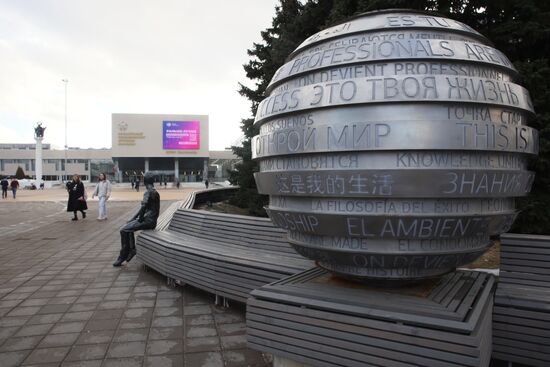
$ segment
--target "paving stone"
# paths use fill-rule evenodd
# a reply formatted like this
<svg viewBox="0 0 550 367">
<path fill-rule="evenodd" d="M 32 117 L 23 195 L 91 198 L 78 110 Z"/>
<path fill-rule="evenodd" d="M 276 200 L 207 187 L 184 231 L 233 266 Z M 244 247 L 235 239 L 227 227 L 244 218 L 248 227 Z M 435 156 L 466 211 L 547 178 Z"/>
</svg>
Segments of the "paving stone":
<svg viewBox="0 0 550 367">
<path fill-rule="evenodd" d="M 4 327 L 0 328 L 0 339 L 3 340 L 12 336 L 19 328 L 18 326 L 14 326 L 10 327 Z"/>
<path fill-rule="evenodd" d="M 219 332 L 221 336 L 235 335 L 244 334 L 246 333 L 246 324 L 244 323 L 235 323 L 233 324 L 221 324 L 217 325 L 218 327 Z"/>
<path fill-rule="evenodd" d="M 105 301 L 111 301 L 124 300 L 128 300 L 130 297 L 130 293 L 112 294 L 108 293 L 104 298 Z"/>
<path fill-rule="evenodd" d="M 223 352 L 223 357 L 226 367 L 240 367 L 244 366 L 251 367 L 267 367 L 268 365 L 264 360 L 261 353 L 246 349 L 236 350 L 227 351 Z"/>
<path fill-rule="evenodd" d="M 191 326 L 186 329 L 186 337 L 189 338 L 203 337 L 216 336 L 217 334 L 216 328 L 214 326 L 202 325 L 200 326 Z"/>
<path fill-rule="evenodd" d="M 103 299 L 103 295 L 82 295 L 84 296 L 80 296 L 75 302 L 76 303 L 98 303 L 102 301 Z"/>
<path fill-rule="evenodd" d="M 149 333 L 149 328 L 143 328 L 141 329 L 123 329 L 117 331 L 113 340 L 115 342 L 119 342 L 140 341 L 146 341 Z"/>
<path fill-rule="evenodd" d="M 89 320 L 84 328 L 84 330 L 88 331 L 103 330 L 114 330 L 117 328 L 119 320 L 117 319 L 113 319 L 109 320 Z"/>
<path fill-rule="evenodd" d="M 224 365 L 222 360 L 222 356 L 220 352 L 203 352 L 199 353 L 189 353 L 184 356 L 186 366 L 201 367 L 223 367 Z"/>
<path fill-rule="evenodd" d="M 59 313 L 63 313 L 67 311 L 71 306 L 71 304 L 66 304 L 52 305 L 48 304 L 41 307 L 41 308 L 38 312 L 38 314 L 46 314 Z"/>
<path fill-rule="evenodd" d="M 74 290 L 64 290 L 57 293 L 56 297 L 63 297 L 78 296 L 83 292 L 80 290 L 72 289 Z"/>
<path fill-rule="evenodd" d="M 184 359 L 182 354 L 177 355 L 153 356 L 145 356 L 144 367 L 180 367 L 184 366 Z"/>
<path fill-rule="evenodd" d="M 3 300 L 24 300 L 30 297 L 31 297 L 32 294 L 30 293 L 12 293 L 3 297 Z"/>
<path fill-rule="evenodd" d="M 20 316 L 16 317 L 4 317 L 0 319 L 0 327 L 20 326 L 25 324 L 30 318 L 29 316 Z"/>
<path fill-rule="evenodd" d="M 120 328 L 123 329 L 147 328 L 151 326 L 151 319 L 149 318 L 132 318 L 130 319 L 122 319 L 120 323 Z"/>
<path fill-rule="evenodd" d="M 91 303 L 85 303 L 77 304 L 79 303 L 72 305 L 72 306 L 69 310 L 69 312 L 75 312 L 88 311 L 95 310 L 97 307 L 99 303 L 95 302 Z"/>
<path fill-rule="evenodd" d="M 52 334 L 67 333 L 81 332 L 84 328 L 86 324 L 85 322 L 69 322 L 65 323 L 59 323 L 55 325 L 51 332 Z"/>
<path fill-rule="evenodd" d="M 129 308 L 147 308 L 154 307 L 155 305 L 155 300 L 150 300 L 138 299 L 136 300 L 129 300 L 127 306 Z"/>
<path fill-rule="evenodd" d="M 127 318 L 137 318 L 148 317 L 152 317 L 153 313 L 153 308 L 133 308 L 129 309 L 124 310 L 124 317 Z"/>
<path fill-rule="evenodd" d="M 49 348 L 37 349 L 33 350 L 29 356 L 25 359 L 24 364 L 33 364 L 50 363 L 61 362 L 65 357 L 69 351 L 71 347 L 59 347 L 55 348 Z"/>
<path fill-rule="evenodd" d="M 150 329 L 149 340 L 173 339 L 179 338 L 183 338 L 183 327 L 172 327 L 160 328 L 154 327 Z"/>
<path fill-rule="evenodd" d="M 113 338 L 115 330 L 99 330 L 97 331 L 86 331 L 82 332 L 76 342 L 76 344 L 91 344 L 110 343 Z"/>
<path fill-rule="evenodd" d="M 210 314 L 212 313 L 212 308 L 208 305 L 195 305 L 193 306 L 185 306 L 183 310 L 185 316 L 197 315 Z"/>
<path fill-rule="evenodd" d="M 186 338 L 185 341 L 184 349 L 186 353 L 202 352 L 213 351 L 218 351 L 221 349 L 220 345 L 220 341 L 218 337 L 214 337 L 190 338 Z"/>
<path fill-rule="evenodd" d="M 138 356 L 143 356 L 145 353 L 146 342 L 125 342 L 123 343 L 112 343 L 108 351 L 107 358 L 118 358 Z"/>
<path fill-rule="evenodd" d="M 103 364 L 102 367 L 142 367 L 143 363 L 143 357 L 134 357 L 132 358 L 122 358 L 110 359 L 106 359 Z"/>
<path fill-rule="evenodd" d="M 22 302 L 24 302 L 21 300 L 4 300 L 0 301 L 0 308 L 11 308 L 16 306 Z"/>
<path fill-rule="evenodd" d="M 108 292 L 108 288 L 96 288 L 90 289 L 91 288 L 84 290 L 82 294 L 84 296 L 95 296 L 99 295 L 103 296 L 104 295 Z"/>
<path fill-rule="evenodd" d="M 54 324 L 42 324 L 38 325 L 30 325 L 22 327 L 15 335 L 15 337 L 24 336 L 28 336 L 43 335 L 47 334 Z"/>
<path fill-rule="evenodd" d="M 98 306 L 98 309 L 102 310 L 117 309 L 125 308 L 127 304 L 127 301 L 123 300 L 122 301 L 118 300 L 120 301 L 105 301 L 101 302 Z"/>
<path fill-rule="evenodd" d="M 74 344 L 80 334 L 78 333 L 67 333 L 63 334 L 50 334 L 45 336 L 40 343 L 38 347 L 39 348 L 57 347 L 64 346 L 70 346 Z"/>
<path fill-rule="evenodd" d="M 56 314 L 35 315 L 28 320 L 26 324 L 28 325 L 39 324 L 55 323 L 57 322 L 61 319 L 64 314 L 60 313 Z"/>
<path fill-rule="evenodd" d="M 79 321 L 86 321 L 90 319 L 93 313 L 93 311 L 82 311 L 78 312 L 69 312 L 64 314 L 61 320 L 62 322 Z"/>
<path fill-rule="evenodd" d="M 182 326 L 183 324 L 183 319 L 182 317 L 174 316 L 168 316 L 166 317 L 157 317 L 153 319 L 152 326 L 155 327 L 173 327 Z"/>
<path fill-rule="evenodd" d="M 159 291 L 157 295 L 158 298 L 161 299 L 175 299 L 180 300 L 182 299 L 182 295 L 181 291 L 175 290 L 168 290 L 166 291 Z"/>
<path fill-rule="evenodd" d="M 9 317 L 16 316 L 30 316 L 34 315 L 40 310 L 41 306 L 32 306 L 30 307 L 19 307 L 15 308 L 10 312 L 6 315 Z"/>
<path fill-rule="evenodd" d="M 53 304 L 57 305 L 64 304 L 70 304 L 74 303 L 77 299 L 79 297 L 73 296 L 69 297 L 55 297 L 51 299 L 48 303 L 49 304 Z"/>
<path fill-rule="evenodd" d="M 156 303 L 156 307 L 181 307 L 182 303 L 181 300 L 177 299 L 169 298 L 165 299 L 161 299 L 157 298 Z"/>
<path fill-rule="evenodd" d="M 155 355 L 176 354 L 183 353 L 183 343 L 181 339 L 174 339 L 170 340 L 153 340 L 147 342 L 146 353 L 148 355 Z"/>
<path fill-rule="evenodd" d="M 102 359 L 105 355 L 110 344 L 89 344 L 87 345 L 78 345 L 73 347 L 70 351 L 65 360 L 68 361 L 78 361 L 87 360 Z"/>
<path fill-rule="evenodd" d="M 210 314 L 204 314 L 206 315 L 186 316 L 185 319 L 185 325 L 188 326 L 206 325 L 215 323 L 214 322 L 214 317 Z"/>
<path fill-rule="evenodd" d="M 181 308 L 177 307 L 163 307 L 159 308 L 155 308 L 153 312 L 154 316 L 181 316 L 182 312 Z"/>
<path fill-rule="evenodd" d="M 121 309 L 98 310 L 96 310 L 93 314 L 91 318 L 93 320 L 115 319 L 120 319 L 124 313 L 125 309 L 121 307 Z"/>
<path fill-rule="evenodd" d="M 63 367 L 100 367 L 103 361 L 104 360 L 94 360 L 92 361 L 83 361 L 69 362 L 65 362 L 60 366 Z"/>
<path fill-rule="evenodd" d="M 39 298 L 35 299 L 28 299 L 24 301 L 19 305 L 21 306 L 42 306 L 48 304 L 48 303 L 50 300 L 50 298 Z"/>
<path fill-rule="evenodd" d="M 220 337 L 221 341 L 222 347 L 224 350 L 235 349 L 241 349 L 246 348 L 246 335 L 235 335 L 231 336 L 224 336 Z"/>
<path fill-rule="evenodd" d="M 25 351 L 7 352 L 0 353 L 0 361 L 2 361 L 2 367 L 13 367 L 20 366 L 21 364 L 25 359 L 31 351 L 29 350 L 23 350 Z"/>
<path fill-rule="evenodd" d="M 214 317 L 216 321 L 217 324 L 231 323 L 244 322 L 246 321 L 244 315 L 245 314 L 234 312 L 226 312 L 224 313 L 214 313 Z"/>
<path fill-rule="evenodd" d="M 0 348 L 0 352 L 16 351 L 30 349 L 34 348 L 39 343 L 43 336 L 39 336 L 17 337 L 7 339 Z M 0 363 L 1 366 L 1 360 Z"/>
</svg>

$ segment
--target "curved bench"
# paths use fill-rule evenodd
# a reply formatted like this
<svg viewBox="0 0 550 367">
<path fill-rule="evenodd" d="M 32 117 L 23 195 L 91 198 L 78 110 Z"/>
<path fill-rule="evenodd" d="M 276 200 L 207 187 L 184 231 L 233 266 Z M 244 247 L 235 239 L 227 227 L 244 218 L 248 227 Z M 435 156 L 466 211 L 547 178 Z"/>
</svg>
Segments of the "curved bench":
<svg viewBox="0 0 550 367">
<path fill-rule="evenodd" d="M 138 236 L 136 243 L 138 257 L 145 264 L 168 277 L 224 297 L 242 302 L 246 302 L 251 291 L 264 285 L 312 267 L 313 263 L 296 253 L 287 241 L 285 231 L 274 226 L 268 218 L 262 218 L 188 209 L 177 209 L 173 214 L 168 227 L 162 230 L 144 231 Z M 194 202 L 203 201 L 207 190 L 195 194 Z M 218 192 L 213 195 L 223 195 Z"/>
</svg>

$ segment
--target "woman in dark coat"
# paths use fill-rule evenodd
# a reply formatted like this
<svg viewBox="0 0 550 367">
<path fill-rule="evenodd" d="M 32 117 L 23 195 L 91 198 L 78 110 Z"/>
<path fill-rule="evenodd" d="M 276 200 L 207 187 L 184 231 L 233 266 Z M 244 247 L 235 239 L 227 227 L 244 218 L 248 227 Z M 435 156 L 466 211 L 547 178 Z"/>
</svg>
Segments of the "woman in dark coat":
<svg viewBox="0 0 550 367">
<path fill-rule="evenodd" d="M 85 210 L 88 210 L 87 206 L 85 194 L 85 188 L 78 175 L 74 175 L 72 181 L 68 182 L 66 187 L 68 191 L 69 196 L 67 210 L 69 212 L 73 212 L 75 216 L 71 219 L 74 221 L 78 220 L 77 211 L 80 211 L 82 214 L 82 219 L 86 218 Z"/>
</svg>

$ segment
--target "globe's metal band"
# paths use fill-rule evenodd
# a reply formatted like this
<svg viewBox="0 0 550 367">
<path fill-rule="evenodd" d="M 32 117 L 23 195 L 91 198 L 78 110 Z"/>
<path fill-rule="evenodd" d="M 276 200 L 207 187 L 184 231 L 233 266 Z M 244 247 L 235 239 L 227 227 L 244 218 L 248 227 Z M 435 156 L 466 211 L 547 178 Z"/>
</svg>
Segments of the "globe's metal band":
<svg viewBox="0 0 550 367">
<path fill-rule="evenodd" d="M 282 80 L 269 86 L 267 92 L 275 94 L 288 90 L 313 84 L 343 80 L 371 77 L 377 77 L 399 75 L 407 76 L 418 75 L 444 75 L 466 77 L 478 77 L 509 82 L 513 82 L 515 78 L 515 74 L 511 71 L 489 65 L 468 63 L 457 61 L 450 62 L 437 60 L 433 61 L 429 60 L 402 60 L 404 61 L 362 63 L 350 64 L 345 65 L 319 69 L 306 73 L 297 73 L 293 78 Z"/>
<path fill-rule="evenodd" d="M 294 58 L 279 68 L 272 79 L 268 91 L 284 81 L 310 72 L 342 65 L 352 66 L 359 63 L 372 62 L 384 63 L 401 60 L 437 60 L 443 62 L 468 62 L 488 66 L 492 66 L 517 76 L 517 72 L 510 60 L 499 51 L 491 47 L 477 43 L 451 40 L 432 40 L 414 39 L 385 41 L 378 43 L 368 42 L 343 46 L 327 44 L 322 45 L 320 50 Z M 387 71 L 382 70 L 382 74 L 386 76 L 396 75 L 389 64 Z"/>
<path fill-rule="evenodd" d="M 445 253 L 459 253 L 486 248 L 490 243 L 489 235 L 485 235 L 472 237 L 459 237 L 440 239 L 389 239 L 369 238 L 349 237 L 318 235 L 294 231 L 288 231 L 288 239 L 290 243 L 300 246 L 311 248 L 320 251 L 327 249 L 335 251 L 349 251 L 353 253 L 369 253 L 378 254 L 386 252 L 390 254 L 417 254 L 434 253 L 438 254 Z"/>
<path fill-rule="evenodd" d="M 418 28 L 403 29 L 367 30 L 346 35 L 316 43 L 314 48 L 313 46 L 297 52 L 293 52 L 292 57 L 287 58 L 287 60 L 299 58 L 305 55 L 325 50 L 325 49 L 365 43 L 374 43 L 378 44 L 383 42 L 401 40 L 401 41 L 414 40 L 454 40 L 466 42 L 486 44 L 478 38 L 469 34 L 459 33 L 451 33 L 438 30 Z"/>
<path fill-rule="evenodd" d="M 323 235 L 329 235 L 353 237 L 388 238 L 408 238 L 413 239 L 466 237 L 481 236 L 485 233 L 492 235 L 507 232 L 510 228 L 517 214 L 514 210 L 498 214 L 480 215 L 394 215 L 356 215 L 313 212 L 304 212 L 271 208 L 265 209 L 276 226 L 283 229 Z"/>
<path fill-rule="evenodd" d="M 364 279 L 364 278 L 377 279 L 386 281 L 391 280 L 399 281 L 408 280 L 416 280 L 437 277 L 455 270 L 456 268 L 474 261 L 484 253 L 486 249 L 465 254 L 458 254 L 411 258 L 405 258 L 409 261 L 402 260 L 409 266 L 405 265 L 401 267 L 377 267 L 365 266 L 363 267 L 346 264 L 342 262 L 317 260 L 319 266 L 336 273 L 353 278 Z M 311 259 L 315 258 L 314 252 L 305 248 L 295 249 L 301 254 Z M 426 268 L 417 266 L 416 263 L 427 264 L 432 267 Z"/>
<path fill-rule="evenodd" d="M 260 134 L 264 135 L 279 130 L 290 130 L 294 129 L 337 124 L 351 124 L 359 122 L 389 122 L 393 121 L 402 122 L 448 121 L 450 123 L 474 123 L 479 124 L 486 123 L 512 125 L 527 125 L 531 114 L 512 108 L 484 105 L 477 105 L 466 103 L 440 103 L 427 105 L 411 102 L 403 103 L 356 105 L 327 109 L 314 110 L 279 117 L 257 124 L 260 128 Z"/>
<path fill-rule="evenodd" d="M 300 171 L 279 173 L 275 172 L 262 172 L 254 173 L 259 193 L 270 195 L 301 196 L 306 195 L 314 197 L 330 196 L 335 197 L 361 197 L 370 198 L 375 197 L 414 198 L 491 197 L 514 197 L 525 196 L 529 192 L 534 179 L 534 173 L 529 171 L 487 170 L 453 170 L 420 169 L 416 170 L 343 170 L 336 172 L 329 170 L 322 170 L 311 172 Z"/>
<path fill-rule="evenodd" d="M 538 131 L 529 127 L 520 125 L 497 124 L 484 122 L 445 121 L 353 121 L 344 115 L 342 121 L 329 124 L 318 124 L 291 129 L 279 130 L 252 138 L 252 159 L 264 158 L 292 154 L 358 151 L 378 151 L 397 150 L 404 152 L 411 150 L 484 151 L 538 154 Z"/>
<path fill-rule="evenodd" d="M 409 102 L 448 102 L 502 105 L 527 112 L 534 113 L 528 90 L 516 84 L 488 79 L 469 77 L 455 77 L 436 75 L 419 75 L 417 76 L 401 76 L 378 78 L 366 78 L 352 79 L 340 82 L 321 83 L 302 87 L 269 96 L 259 104 L 255 121 L 259 123 L 283 114 L 303 112 L 308 110 L 329 107 L 346 106 L 358 104 Z"/>
<path fill-rule="evenodd" d="M 473 37 L 478 39 L 483 43 L 488 43 L 487 39 L 479 33 L 467 25 L 454 20 L 424 14 L 404 13 L 387 14 L 381 13 L 368 15 L 354 19 L 326 29 L 311 36 L 303 42 L 288 56 L 292 57 L 296 54 L 322 41 L 330 39 L 342 37 L 350 34 L 368 31 L 381 30 L 388 30 L 421 29 L 442 31 L 451 33 L 464 34 L 469 37 Z"/>
<path fill-rule="evenodd" d="M 386 199 L 342 198 L 318 198 L 270 195 L 269 205 L 270 209 L 290 210 L 315 213 L 319 212 L 323 213 L 377 215 L 478 215 L 499 214 L 514 211 L 515 207 L 513 198 L 451 199 L 396 199 L 390 198 Z"/>
<path fill-rule="evenodd" d="M 349 252 L 336 251 L 324 249 L 320 250 L 294 244 L 293 245 L 297 252 L 313 260 L 320 262 L 320 266 L 327 267 L 332 270 L 351 275 L 364 275 L 369 273 L 369 269 L 409 269 L 409 271 L 415 271 L 418 277 L 422 277 L 428 274 L 435 275 L 451 271 L 458 267 L 471 262 L 478 258 L 488 247 L 475 251 L 453 253 L 431 254 L 365 254 Z M 345 268 L 350 268 L 347 272 Z"/>
<path fill-rule="evenodd" d="M 287 155 L 266 158 L 259 160 L 260 172 L 280 172 L 300 170 L 308 170 L 331 169 L 336 171 L 342 169 L 415 169 L 422 168 L 455 169 L 461 168 L 472 169 L 497 169 L 518 170 L 527 169 L 528 161 L 528 156 L 509 153 L 501 153 L 470 151 L 437 151 L 428 150 L 424 151 L 377 151 L 359 152 L 355 151 L 343 153 L 307 154 Z"/>
</svg>

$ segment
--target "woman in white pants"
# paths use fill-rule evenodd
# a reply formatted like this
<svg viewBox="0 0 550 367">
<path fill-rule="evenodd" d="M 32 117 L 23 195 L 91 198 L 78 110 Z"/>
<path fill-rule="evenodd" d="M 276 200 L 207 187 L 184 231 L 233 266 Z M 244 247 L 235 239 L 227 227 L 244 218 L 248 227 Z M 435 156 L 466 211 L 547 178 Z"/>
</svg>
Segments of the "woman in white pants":
<svg viewBox="0 0 550 367">
<path fill-rule="evenodd" d="M 98 220 L 107 220 L 107 213 L 106 202 L 109 198 L 111 194 L 111 184 L 109 180 L 107 180 L 105 175 L 102 172 L 99 176 L 99 181 L 92 196 L 93 199 L 97 195 L 99 199 L 99 213 Z"/>
</svg>

